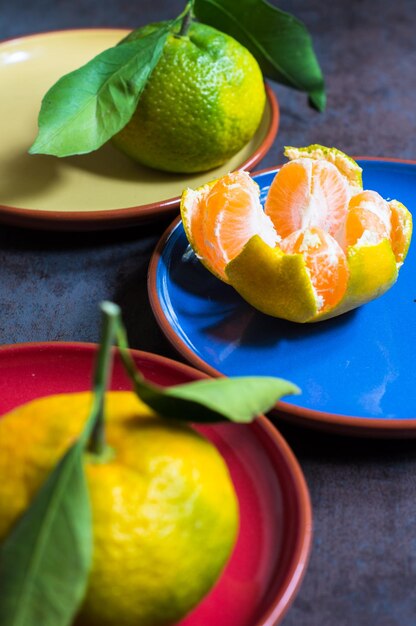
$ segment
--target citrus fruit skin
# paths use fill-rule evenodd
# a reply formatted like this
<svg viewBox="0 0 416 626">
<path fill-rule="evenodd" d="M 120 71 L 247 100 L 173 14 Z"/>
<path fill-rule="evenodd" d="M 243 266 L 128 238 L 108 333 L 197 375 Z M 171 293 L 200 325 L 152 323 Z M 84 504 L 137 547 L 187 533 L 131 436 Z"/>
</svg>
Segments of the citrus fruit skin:
<svg viewBox="0 0 416 626">
<path fill-rule="evenodd" d="M 156 626 L 174 623 L 195 606 L 214 584 L 231 553 L 238 531 L 238 506 L 233 486 L 224 461 L 214 446 L 186 424 L 159 419 L 130 392 L 110 392 L 107 396 L 107 413 L 106 434 L 112 453 L 106 462 L 94 461 L 90 455 L 86 455 L 85 468 L 93 515 L 93 562 L 85 601 L 75 622 L 76 626 Z M 0 539 L 4 538 L 16 520 L 25 510 L 52 468 L 82 429 L 91 403 L 91 394 L 86 392 L 39 399 L 18 408 L 0 419 L 0 472 L 9 479 L 0 483 Z"/>
<path fill-rule="evenodd" d="M 289 320 L 301 322 L 307 322 L 317 314 L 317 302 L 302 254 L 285 254 L 278 246 L 274 248 L 268 246 L 260 236 L 253 236 L 247 243 L 240 254 L 227 265 L 226 272 L 229 282 L 244 299 L 255 308 L 268 315 L 282 317 Z"/>
<path fill-rule="evenodd" d="M 180 173 L 190 173 L 208 170 L 219 166 L 242 148 L 253 136 L 260 123 L 265 105 L 265 91 L 261 70 L 251 53 L 234 39 L 208 26 L 193 22 L 185 36 L 169 34 L 161 57 L 142 93 L 138 106 L 131 120 L 112 140 L 116 146 L 139 163 L 156 169 Z M 133 38 L 143 36 L 151 32 L 158 25 L 149 25 L 134 33 Z"/>
<path fill-rule="evenodd" d="M 321 308 L 308 271 L 303 254 L 284 254 L 279 246 L 271 248 L 259 237 L 252 237 L 240 254 L 227 265 L 226 271 L 229 282 L 244 299 L 257 309 L 268 315 L 299 323 L 323 321 L 342 314 L 360 306 L 382 295 L 396 282 L 398 275 L 397 263 L 389 242 L 385 239 L 375 245 L 351 248 L 340 266 L 342 273 L 339 282 L 339 272 L 336 278 L 338 295 L 341 286 L 342 297 L 337 297 L 335 304 Z M 345 286 L 345 275 L 349 277 Z M 255 265 L 256 271 L 251 271 Z"/>
</svg>

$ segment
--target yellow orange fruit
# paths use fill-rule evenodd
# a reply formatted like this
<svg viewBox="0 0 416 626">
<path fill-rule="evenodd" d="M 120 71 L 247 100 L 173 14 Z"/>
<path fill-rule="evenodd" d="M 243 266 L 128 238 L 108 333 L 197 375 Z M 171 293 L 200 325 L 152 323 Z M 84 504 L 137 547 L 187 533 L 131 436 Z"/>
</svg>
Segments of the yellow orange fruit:
<svg viewBox="0 0 416 626">
<path fill-rule="evenodd" d="M 107 396 L 106 435 L 113 454 L 103 463 L 86 456 L 85 469 L 93 516 L 93 561 L 85 601 L 75 622 L 75 626 L 159 626 L 174 623 L 198 603 L 216 581 L 233 548 L 238 528 L 238 505 L 234 489 L 225 463 L 215 447 L 188 425 L 159 418 L 131 392 L 110 392 Z M 81 431 L 90 407 L 91 394 L 86 392 L 42 398 L 17 408 L 0 419 L 0 474 L 8 478 L 0 483 L 0 541 L 29 505 L 50 471 Z"/>
<path fill-rule="evenodd" d="M 252 137 L 260 124 L 266 100 L 263 78 L 258 63 L 249 51 L 233 38 L 207 25 L 193 22 L 185 35 L 169 34 L 162 56 L 147 83 L 131 120 L 113 139 L 114 145 L 140 163 L 160 170 L 189 173 L 209 170 L 222 164 L 241 149 Z M 151 24 L 136 31 L 129 37 L 135 39 L 151 33 L 158 25 Z"/>
</svg>

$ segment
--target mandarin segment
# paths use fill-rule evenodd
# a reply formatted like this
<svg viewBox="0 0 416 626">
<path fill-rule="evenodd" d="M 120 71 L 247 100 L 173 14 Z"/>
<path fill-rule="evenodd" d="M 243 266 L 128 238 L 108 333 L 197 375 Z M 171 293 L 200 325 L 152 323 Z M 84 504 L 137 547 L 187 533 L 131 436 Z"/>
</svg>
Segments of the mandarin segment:
<svg viewBox="0 0 416 626">
<path fill-rule="evenodd" d="M 332 235 L 336 234 L 345 219 L 351 194 L 345 179 L 334 165 L 325 161 L 313 162 L 312 169 L 311 191 L 312 203 L 312 216 L 310 217 L 308 226 L 319 226 Z"/>
<path fill-rule="evenodd" d="M 335 307 L 346 292 L 349 274 L 346 256 L 336 240 L 331 235 L 316 227 L 294 232 L 281 242 L 281 249 L 288 254 L 302 254 L 319 302 L 319 311 L 324 312 Z"/>
<path fill-rule="evenodd" d="M 357 206 L 349 210 L 345 224 L 345 243 L 346 247 L 352 246 L 356 245 L 359 241 L 375 244 L 384 238 L 389 239 L 389 234 L 385 224 L 375 212 Z"/>
<path fill-rule="evenodd" d="M 349 210 L 361 208 L 360 209 L 374 213 L 384 225 L 388 237 L 390 236 L 391 228 L 391 211 L 388 202 L 382 198 L 382 196 L 375 191 L 371 190 L 365 190 L 355 195 L 351 199 L 349 205 Z"/>
<path fill-rule="evenodd" d="M 362 182 L 362 168 L 358 165 L 356 161 L 340 150 L 333 147 L 330 148 L 319 144 L 313 144 L 309 146 L 299 148 L 287 145 L 284 149 L 284 155 L 290 160 L 304 158 L 327 161 L 335 165 L 342 175 L 346 178 L 353 193 L 360 191 L 363 187 Z"/>
<path fill-rule="evenodd" d="M 286 163 L 277 173 L 270 187 L 265 204 L 265 212 L 271 219 L 279 235 L 283 238 L 295 231 L 313 226 L 318 226 L 333 235 L 339 230 L 346 215 L 351 194 L 346 180 L 334 165 L 325 161 L 316 161 L 305 158 Z"/>
<path fill-rule="evenodd" d="M 279 240 L 270 218 L 264 214 L 260 201 L 260 192 L 257 183 L 244 171 L 238 171 L 226 175 L 220 179 L 203 187 L 198 191 L 187 190 L 184 194 L 181 206 L 181 213 L 185 231 L 192 246 L 198 256 L 210 271 L 226 282 L 225 267 L 230 260 L 239 254 L 246 242 L 253 236 L 259 234 L 269 245 L 274 246 Z"/>
<path fill-rule="evenodd" d="M 196 191 L 189 189 L 184 192 L 181 204 L 181 210 L 183 215 L 186 215 L 186 219 L 183 219 L 184 227 L 189 240 L 193 248 L 198 255 L 198 250 L 204 251 L 205 242 L 203 226 L 204 206 L 204 199 L 207 192 L 208 194 L 208 186 L 204 186 L 200 191 Z"/>
<path fill-rule="evenodd" d="M 311 162 L 305 163 L 295 161 L 282 167 L 276 175 L 270 187 L 265 203 L 265 212 L 271 219 L 279 235 L 283 238 L 292 232 L 302 228 L 302 221 L 303 215 L 307 210 L 310 200 L 310 183 L 312 166 Z"/>
<path fill-rule="evenodd" d="M 259 199 L 259 188 L 247 172 L 240 171 L 223 176 L 209 191 L 205 199 L 204 233 L 207 253 L 211 263 L 223 275 L 226 264 L 240 252 L 243 246 L 250 237 L 256 234 L 262 234 L 266 242 L 273 246 L 277 241 L 276 233 L 270 221 L 263 211 Z M 216 241 L 217 245 L 211 247 L 210 243 Z"/>
<path fill-rule="evenodd" d="M 400 265 L 403 263 L 407 255 L 412 235 L 412 216 L 411 214 L 404 205 L 396 200 L 391 200 L 389 204 L 391 212 L 391 239 L 393 251 L 396 258 L 396 262 Z"/>
</svg>

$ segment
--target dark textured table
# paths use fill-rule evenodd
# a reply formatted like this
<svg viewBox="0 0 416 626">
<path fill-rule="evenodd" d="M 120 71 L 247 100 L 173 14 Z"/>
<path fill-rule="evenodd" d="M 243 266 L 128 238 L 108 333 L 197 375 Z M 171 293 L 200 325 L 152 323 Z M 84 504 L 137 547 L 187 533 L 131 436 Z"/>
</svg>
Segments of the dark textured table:
<svg viewBox="0 0 416 626">
<path fill-rule="evenodd" d="M 299 458 L 310 489 L 314 513 L 314 543 L 309 568 L 297 599 L 284 620 L 284 626 L 415 626 L 416 618 L 416 446 L 412 441 L 392 442 L 356 440 L 313 433 L 279 421 L 278 425 Z M 284 144 L 307 145 L 314 142 L 337 146 L 350 154 L 416 158 L 416 5 L 414 0 L 352 0 L 296 2 L 285 0 L 278 5 L 297 14 L 309 26 L 327 81 L 329 106 L 323 115 L 308 108 L 305 95 L 274 85 L 281 107 L 281 127 L 273 147 L 258 169 L 281 163 Z M 152 251 L 167 222 L 127 230 L 73 235 L 33 232 L 1 226 L 0 232 L 0 343 L 48 340 L 97 341 L 99 328 L 98 302 L 107 298 L 122 305 L 132 347 L 176 357 L 158 328 L 149 307 L 146 286 L 147 265 Z M 181 0 L 146 0 L 141 2 L 84 0 L 17 0 L 13 3 L 2 0 L 0 7 L 0 39 L 60 28 L 111 26 L 131 27 L 176 15 L 184 4 Z"/>
</svg>

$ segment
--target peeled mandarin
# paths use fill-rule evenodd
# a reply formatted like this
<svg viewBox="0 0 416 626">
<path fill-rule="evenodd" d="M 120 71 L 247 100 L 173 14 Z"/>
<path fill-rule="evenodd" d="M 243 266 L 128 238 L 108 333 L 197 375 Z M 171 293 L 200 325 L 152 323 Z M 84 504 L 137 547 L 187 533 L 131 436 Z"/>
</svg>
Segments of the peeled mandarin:
<svg viewBox="0 0 416 626">
<path fill-rule="evenodd" d="M 246 172 L 234 172 L 197 190 L 186 190 L 182 196 L 181 211 L 184 228 L 189 241 L 201 262 L 215 275 L 231 285 L 254 307 L 267 314 L 297 322 L 312 322 L 335 316 L 362 305 L 381 295 L 394 284 L 409 247 L 412 231 L 412 217 L 406 207 L 396 200 L 387 201 L 375 191 L 362 189 L 361 167 L 341 151 L 316 144 L 305 148 L 287 148 L 285 153 L 291 160 L 279 169 L 269 189 L 263 213 L 260 202 L 260 190 Z"/>
</svg>

